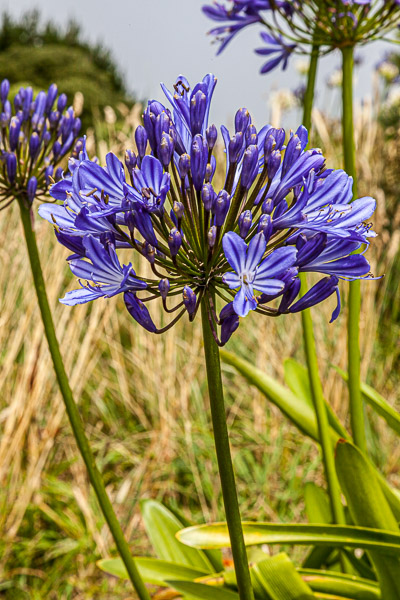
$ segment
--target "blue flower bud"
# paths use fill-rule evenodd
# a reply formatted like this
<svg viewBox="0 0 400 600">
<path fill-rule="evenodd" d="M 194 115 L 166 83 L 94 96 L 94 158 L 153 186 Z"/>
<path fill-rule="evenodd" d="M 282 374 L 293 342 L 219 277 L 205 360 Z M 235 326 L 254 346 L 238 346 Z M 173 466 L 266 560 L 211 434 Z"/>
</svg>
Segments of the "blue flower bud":
<svg viewBox="0 0 400 600">
<path fill-rule="evenodd" d="M 206 131 L 206 137 L 209 150 L 211 150 L 214 148 L 217 138 L 218 134 L 216 126 L 214 124 L 210 125 Z"/>
<path fill-rule="evenodd" d="M 290 139 L 287 145 L 282 165 L 282 178 L 286 174 L 292 165 L 297 159 L 300 155 L 302 151 L 302 145 L 300 139 L 296 134 L 292 134 Z"/>
<path fill-rule="evenodd" d="M 37 95 L 34 104 L 34 112 L 32 116 L 32 121 L 33 127 L 43 115 L 45 110 L 47 98 L 46 94 L 44 91 L 40 91 Z"/>
<path fill-rule="evenodd" d="M 262 208 L 262 213 L 270 215 L 272 213 L 274 206 L 273 200 L 271 198 L 267 198 L 263 203 Z"/>
<path fill-rule="evenodd" d="M 62 93 L 59 97 L 58 99 L 57 106 L 57 112 L 58 110 L 61 114 L 65 108 L 67 104 L 67 98 L 66 94 Z"/>
<path fill-rule="evenodd" d="M 128 311 L 135 320 L 144 328 L 151 333 L 155 333 L 157 329 L 154 323 L 151 318 L 148 310 L 145 304 L 141 300 L 137 298 L 136 294 L 132 292 L 124 292 L 124 300 Z"/>
<path fill-rule="evenodd" d="M 238 219 L 239 233 L 242 238 L 245 239 L 251 227 L 252 223 L 252 214 L 250 210 L 245 210 L 247 211 L 242 212 Z"/>
<path fill-rule="evenodd" d="M 14 106 L 16 111 L 22 109 L 22 99 L 20 94 L 18 93 L 17 93 L 14 98 Z"/>
<path fill-rule="evenodd" d="M 243 133 L 238 131 L 230 140 L 228 146 L 229 160 L 234 163 L 238 160 L 243 144 Z"/>
<path fill-rule="evenodd" d="M 49 114 L 52 109 L 55 100 L 58 92 L 57 85 L 54 83 L 49 86 L 47 94 L 45 109 L 45 114 Z"/>
<path fill-rule="evenodd" d="M 150 101 L 143 115 L 143 119 L 144 127 L 147 133 L 150 145 L 153 152 L 156 152 L 157 141 L 155 135 L 155 125 L 157 116 L 162 113 L 165 109 L 162 104 L 156 101 Z"/>
<path fill-rule="evenodd" d="M 211 248 L 213 248 L 215 244 L 216 240 L 217 231 L 217 227 L 216 226 L 212 226 L 209 230 L 207 236 L 208 246 Z"/>
<path fill-rule="evenodd" d="M 62 114 L 58 111 L 52 111 L 49 116 L 50 129 L 53 130 L 57 128 L 61 115 Z"/>
<path fill-rule="evenodd" d="M 211 158 L 211 162 L 207 163 L 205 175 L 205 179 L 206 183 L 207 183 L 212 180 L 213 177 L 216 169 L 216 160 L 214 156 L 212 154 Z"/>
<path fill-rule="evenodd" d="M 241 177 L 241 186 L 248 190 L 251 186 L 258 172 L 258 147 L 254 145 L 249 145 L 244 152 L 243 159 Z"/>
<path fill-rule="evenodd" d="M 154 264 L 155 260 L 155 248 L 149 242 L 145 241 L 142 244 L 142 253 L 145 258 L 151 263 L 149 264 Z"/>
<path fill-rule="evenodd" d="M 45 146 L 47 146 L 51 140 L 51 133 L 48 131 L 46 131 L 43 135 L 42 139 Z"/>
<path fill-rule="evenodd" d="M 258 143 L 258 137 L 256 128 L 254 124 L 250 123 L 246 130 L 245 135 L 245 139 L 246 147 L 252 145 L 257 145 Z"/>
<path fill-rule="evenodd" d="M 26 87 L 28 88 L 21 88 L 20 91 L 21 96 L 23 99 L 22 103 L 22 107 L 23 119 L 24 121 L 28 119 L 31 111 L 31 107 L 33 95 L 33 91 L 31 87 Z"/>
<path fill-rule="evenodd" d="M 218 195 L 215 201 L 213 209 L 213 213 L 215 216 L 215 225 L 218 227 L 222 226 L 224 222 L 230 206 L 230 197 L 226 190 L 222 190 Z"/>
<path fill-rule="evenodd" d="M 9 122 L 11 118 L 12 114 L 11 104 L 9 100 L 5 100 L 4 105 L 3 103 L 4 112 L 7 118 L 7 122 Z"/>
<path fill-rule="evenodd" d="M 178 164 L 179 173 L 182 180 L 186 177 L 190 170 L 190 156 L 185 153 L 180 156 Z"/>
<path fill-rule="evenodd" d="M 165 299 L 166 299 L 170 289 L 170 283 L 168 279 L 166 278 L 165 278 L 161 280 L 160 281 L 158 285 L 158 289 L 162 298 Z"/>
<path fill-rule="evenodd" d="M 139 157 L 142 159 L 145 156 L 146 152 L 147 143 L 148 139 L 148 135 L 146 129 L 142 126 L 140 125 L 136 128 L 135 133 L 135 140 Z"/>
<path fill-rule="evenodd" d="M 28 201 L 32 204 L 34 200 L 37 188 L 37 184 L 38 184 L 36 176 L 32 176 L 29 180 L 27 186 L 27 191 Z"/>
<path fill-rule="evenodd" d="M 170 128 L 170 119 L 167 113 L 163 111 L 156 117 L 155 126 L 155 139 L 158 146 L 161 142 L 162 134 L 164 133 L 168 133 Z"/>
<path fill-rule="evenodd" d="M 233 308 L 233 302 L 231 302 L 226 305 L 222 309 L 219 316 L 219 320 L 221 325 L 221 342 L 223 345 L 227 343 L 231 336 L 237 329 L 239 325 L 239 317 Z"/>
<path fill-rule="evenodd" d="M 79 133 L 81 129 L 81 119 L 78 117 L 77 116 L 74 120 L 72 128 L 72 133 L 73 131 L 74 136 L 77 136 Z"/>
<path fill-rule="evenodd" d="M 5 79 L 1 82 L 0 89 L 0 98 L 3 105 L 7 99 L 8 94 L 10 89 L 10 84 L 8 80 L 6 79 Z"/>
<path fill-rule="evenodd" d="M 178 253 L 182 243 L 182 238 L 181 234 L 177 228 L 173 228 L 170 232 L 168 239 L 168 244 L 171 254 L 172 257 L 175 257 Z"/>
<path fill-rule="evenodd" d="M 271 181 L 272 180 L 276 174 L 279 168 L 281 161 L 281 155 L 280 151 L 276 150 L 271 153 L 271 154 L 268 159 L 267 164 L 267 169 L 268 177 Z"/>
<path fill-rule="evenodd" d="M 158 157 L 164 168 L 168 167 L 171 161 L 173 155 L 174 149 L 174 143 L 172 138 L 167 132 L 163 132 L 158 148 Z"/>
<path fill-rule="evenodd" d="M 264 214 L 260 217 L 257 229 L 257 233 L 263 233 L 266 240 L 268 242 L 272 232 L 272 221 L 270 215 Z"/>
<path fill-rule="evenodd" d="M 205 94 L 199 89 L 192 97 L 190 103 L 190 124 L 192 136 L 201 133 L 205 115 L 207 107 L 207 98 Z"/>
<path fill-rule="evenodd" d="M 54 159 L 56 162 L 59 157 L 61 152 L 61 145 L 59 141 L 55 141 L 53 145 L 53 153 Z"/>
<path fill-rule="evenodd" d="M 6 160 L 6 166 L 8 179 L 11 184 L 13 184 L 15 180 L 17 167 L 17 162 L 15 154 L 11 153 L 7 153 Z"/>
<path fill-rule="evenodd" d="M 125 155 L 125 164 L 129 173 L 132 174 L 132 172 L 136 165 L 137 161 L 135 153 L 131 150 L 126 150 Z"/>
<path fill-rule="evenodd" d="M 183 218 L 184 212 L 184 205 L 179 201 L 174 201 L 173 207 L 173 211 L 175 215 L 178 220 L 178 223 Z"/>
<path fill-rule="evenodd" d="M 56 182 L 57 182 L 64 178 L 63 177 L 64 173 L 62 167 L 58 167 L 55 172 L 55 174 L 54 178 Z"/>
<path fill-rule="evenodd" d="M 204 205 L 204 209 L 207 211 L 211 211 L 216 198 L 216 194 L 211 184 L 208 183 L 203 185 L 201 192 L 201 197 Z"/>
<path fill-rule="evenodd" d="M 193 183 L 196 191 L 200 191 L 204 181 L 208 157 L 208 146 L 206 140 L 199 134 L 194 136 L 191 147 L 191 168 Z"/>
<path fill-rule="evenodd" d="M 240 132 L 244 133 L 251 119 L 249 111 L 245 108 L 240 108 L 237 112 L 235 116 L 235 133 Z"/>
<path fill-rule="evenodd" d="M 51 184 L 52 183 L 51 178 L 53 178 L 54 169 L 53 165 L 50 165 L 46 167 L 45 172 L 45 182 L 47 187 L 49 187 Z"/>
<path fill-rule="evenodd" d="M 1 112 L 0 115 L 0 124 L 1 128 L 6 128 L 9 122 L 9 120 L 5 112 Z"/>
<path fill-rule="evenodd" d="M 34 161 L 38 155 L 41 143 L 40 137 L 37 132 L 33 132 L 30 138 L 29 145 L 29 153 L 32 161 Z"/>
<path fill-rule="evenodd" d="M 193 314 L 196 308 L 196 296 L 192 289 L 188 286 L 185 286 L 183 290 L 183 301 L 184 305 L 190 316 Z"/>
<path fill-rule="evenodd" d="M 297 277 L 289 283 L 285 289 L 278 309 L 281 313 L 285 312 L 292 303 L 297 296 L 299 292 L 301 285 L 300 279 Z"/>
</svg>

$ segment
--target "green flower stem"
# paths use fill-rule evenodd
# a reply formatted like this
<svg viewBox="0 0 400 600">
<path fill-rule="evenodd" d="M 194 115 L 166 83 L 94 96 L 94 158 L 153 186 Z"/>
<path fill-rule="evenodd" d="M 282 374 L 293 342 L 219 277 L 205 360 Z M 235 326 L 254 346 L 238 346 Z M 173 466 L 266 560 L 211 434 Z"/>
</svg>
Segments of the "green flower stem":
<svg viewBox="0 0 400 600">
<path fill-rule="evenodd" d="M 203 330 L 204 348 L 207 375 L 215 444 L 226 517 L 229 532 L 240 600 L 255 600 L 251 582 L 247 556 L 244 540 L 239 509 L 235 480 L 230 450 L 224 402 L 221 374 L 220 360 L 218 347 L 212 335 L 207 314 L 206 300 L 204 298 L 201 303 L 202 325 Z"/>
<path fill-rule="evenodd" d="M 355 280 L 349 284 L 349 305 L 347 335 L 348 367 L 348 384 L 350 407 L 350 420 L 354 441 L 361 451 L 366 452 L 367 448 L 365 432 L 364 412 L 361 392 L 360 369 L 359 324 L 361 301 L 360 281 Z M 353 196 L 357 198 L 357 187 L 353 117 L 353 47 L 349 46 L 342 49 L 342 66 L 343 72 L 342 95 L 343 106 L 342 117 L 344 165 L 346 172 L 353 177 Z"/>
<path fill-rule="evenodd" d="M 104 516 L 113 536 L 117 548 L 124 563 L 130 579 L 138 595 L 141 600 L 150 600 L 150 596 L 140 576 L 133 559 L 129 548 L 106 491 L 101 475 L 96 466 L 95 461 L 87 440 L 79 411 L 75 403 L 64 366 L 55 331 L 44 282 L 32 219 L 33 215 L 28 202 L 21 197 L 18 201 L 29 257 L 33 279 L 48 344 L 59 386 L 78 447 L 86 466 L 90 481 L 94 489 Z"/>
<path fill-rule="evenodd" d="M 312 109 L 314 98 L 315 87 L 317 70 L 319 55 L 319 50 L 318 46 L 313 46 L 310 58 L 309 68 L 307 78 L 307 84 L 304 98 L 303 109 L 303 124 L 307 129 L 310 132 L 312 124 Z"/>
<path fill-rule="evenodd" d="M 313 403 L 317 419 L 322 456 L 333 518 L 335 523 L 341 524 L 345 523 L 344 509 L 341 500 L 340 488 L 336 473 L 334 457 L 330 436 L 328 419 L 320 376 L 318 370 L 318 362 L 310 308 L 301 312 L 304 345 L 310 385 Z M 310 132 L 311 124 L 311 117 L 319 51 L 314 45 L 311 56 L 303 111 L 303 124 Z M 307 283 L 305 274 L 301 272 L 301 296 L 307 292 Z"/>
</svg>

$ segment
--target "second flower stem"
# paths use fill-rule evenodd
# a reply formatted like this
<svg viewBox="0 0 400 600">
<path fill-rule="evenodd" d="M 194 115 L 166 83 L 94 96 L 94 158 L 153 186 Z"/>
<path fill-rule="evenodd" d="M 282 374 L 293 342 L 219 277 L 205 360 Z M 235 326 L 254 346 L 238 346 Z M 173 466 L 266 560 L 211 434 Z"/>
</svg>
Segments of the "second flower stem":
<svg viewBox="0 0 400 600">
<path fill-rule="evenodd" d="M 355 444 L 359 447 L 361 451 L 366 452 L 367 448 L 365 430 L 364 410 L 361 391 L 359 332 L 359 323 L 361 307 L 361 296 L 360 281 L 356 280 L 349 283 L 349 298 L 347 340 L 348 364 L 348 384 L 350 408 L 350 421 Z M 342 49 L 342 69 L 343 73 L 342 94 L 342 120 L 344 167 L 346 172 L 353 177 L 353 197 L 357 197 L 357 183 L 353 115 L 353 70 L 354 64 L 353 47 L 349 46 Z"/>
<path fill-rule="evenodd" d="M 340 488 L 336 473 L 334 457 L 327 413 L 322 386 L 319 374 L 317 354 L 310 308 L 301 312 L 304 345 L 310 386 L 312 398 L 317 420 L 322 455 L 332 514 L 335 523 L 341 524 L 345 523 L 344 509 L 341 500 Z M 318 60 L 319 48 L 314 46 L 311 53 L 306 91 L 304 100 L 303 117 L 303 124 L 310 132 L 311 126 L 311 119 Z M 304 273 L 300 275 L 301 283 L 301 296 L 307 291 L 307 284 L 306 277 Z"/>
<path fill-rule="evenodd" d="M 227 523 L 230 539 L 240 600 L 254 600 L 254 595 L 252 587 L 240 515 L 234 474 L 229 442 L 222 383 L 219 350 L 211 331 L 207 314 L 207 309 L 204 299 L 201 304 L 202 322 L 206 368 L 210 401 L 214 437 L 220 478 Z"/>
<path fill-rule="evenodd" d="M 96 466 L 95 461 L 88 442 L 78 408 L 75 403 L 64 366 L 48 301 L 32 220 L 32 210 L 26 199 L 22 198 L 18 200 L 29 257 L 34 284 L 46 336 L 58 383 L 78 448 L 86 466 L 90 481 L 95 492 L 104 517 L 109 527 L 116 545 L 129 577 L 138 595 L 141 600 L 150 600 L 150 595 L 138 571 L 122 530 L 108 496 L 100 473 Z"/>
</svg>

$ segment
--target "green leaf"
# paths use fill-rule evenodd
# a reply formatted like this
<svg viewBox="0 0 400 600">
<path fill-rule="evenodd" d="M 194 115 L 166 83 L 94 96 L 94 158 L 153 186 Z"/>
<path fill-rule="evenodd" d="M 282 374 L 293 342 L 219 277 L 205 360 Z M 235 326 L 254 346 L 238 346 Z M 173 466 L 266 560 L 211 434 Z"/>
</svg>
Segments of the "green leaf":
<svg viewBox="0 0 400 600">
<path fill-rule="evenodd" d="M 192 582 L 171 580 L 167 584 L 175 590 L 183 594 L 183 598 L 190 600 L 239 600 L 239 594 L 224 588 L 208 585 Z"/>
<path fill-rule="evenodd" d="M 400 531 L 395 517 L 392 512 L 383 492 L 375 471 L 359 449 L 352 444 L 343 440 L 337 444 L 335 463 L 339 482 L 346 499 L 353 522 L 359 525 L 383 530 L 392 531 L 399 535 Z M 382 597 L 386 600 L 395 600 L 400 598 L 400 558 L 387 557 L 376 551 L 371 551 L 370 556 L 378 576 L 381 587 Z"/>
<path fill-rule="evenodd" d="M 181 529 L 183 525 L 175 515 L 161 503 L 154 500 L 145 500 L 141 502 L 141 510 L 145 528 L 155 552 L 158 557 L 164 560 L 199 569 L 207 573 L 213 573 L 214 569 L 205 554 L 200 550 L 185 547 L 181 542 L 176 539 L 176 533 Z"/>
<path fill-rule="evenodd" d="M 246 546 L 266 544 L 314 545 L 339 547 L 362 548 L 368 550 L 379 550 L 386 555 L 400 557 L 400 534 L 382 530 L 363 527 L 335 525 L 273 524 L 267 523 L 242 522 L 245 541 Z M 189 546 L 197 548 L 223 548 L 231 546 L 226 523 L 213 523 L 205 525 L 196 526 L 181 530 L 177 535 L 178 539 Z"/>
<path fill-rule="evenodd" d="M 141 576 L 146 583 L 161 586 L 167 586 L 166 580 L 171 579 L 175 579 L 191 581 L 209 574 L 206 572 L 173 562 L 147 557 L 135 557 L 134 561 L 139 571 Z M 124 564 L 120 558 L 114 558 L 112 559 L 104 559 L 97 562 L 97 566 L 104 571 L 110 574 L 123 579 L 128 579 L 129 577 Z"/>
<path fill-rule="evenodd" d="M 332 523 L 332 514 L 328 495 L 323 489 L 312 482 L 307 482 L 304 487 L 304 493 L 306 513 L 309 522 L 314 524 L 321 523 Z"/>
<path fill-rule="evenodd" d="M 224 570 L 222 555 L 221 550 L 212 550 L 208 549 L 203 551 L 213 567 L 213 572 L 219 572 Z M 183 527 L 188 527 L 196 524 L 194 522 L 186 518 L 178 509 L 174 508 L 163 502 L 163 504 L 166 508 L 171 511 L 174 516 L 179 520 Z"/>
<path fill-rule="evenodd" d="M 249 362 L 221 348 L 220 355 L 223 361 L 232 366 L 240 373 L 253 385 L 259 389 L 272 403 L 276 405 L 291 422 L 303 433 L 318 442 L 319 438 L 318 427 L 314 411 L 309 402 L 296 395 L 290 390 L 262 371 L 256 368 Z M 330 427 L 332 443 L 336 443 L 340 436 Z"/>
<path fill-rule="evenodd" d="M 268 558 L 256 564 L 253 568 L 253 572 L 256 578 L 270 598 L 270 600 L 309 600 L 316 599 L 311 589 L 303 580 L 286 554 L 281 553 L 271 558 Z"/>
<path fill-rule="evenodd" d="M 316 592 L 335 594 L 340 597 L 344 596 L 353 598 L 357 600 L 381 600 L 381 595 L 379 587 L 376 583 L 350 575 L 328 571 L 323 571 L 303 569 L 298 569 L 298 572 L 301 576 L 309 585 L 312 590 Z"/>
<path fill-rule="evenodd" d="M 400 413 L 393 408 L 374 388 L 364 383 L 361 383 L 361 390 L 365 400 L 387 423 L 396 433 L 400 435 Z M 335 369 L 344 380 L 347 381 L 348 377 L 347 373 L 338 367 L 334 367 Z"/>
<path fill-rule="evenodd" d="M 308 372 L 306 368 L 294 359 L 290 358 L 284 361 L 284 375 L 286 383 L 294 394 L 305 402 L 314 410 Z M 349 440 L 350 437 L 347 431 L 340 421 L 329 403 L 325 399 L 325 404 L 329 423 L 339 436 Z"/>
</svg>

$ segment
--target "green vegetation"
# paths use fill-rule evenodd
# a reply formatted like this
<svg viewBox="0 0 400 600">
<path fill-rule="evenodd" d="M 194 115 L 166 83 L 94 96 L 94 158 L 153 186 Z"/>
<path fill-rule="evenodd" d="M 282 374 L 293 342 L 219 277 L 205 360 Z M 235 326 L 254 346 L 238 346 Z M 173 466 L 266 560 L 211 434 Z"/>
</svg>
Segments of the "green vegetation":
<svg viewBox="0 0 400 600">
<path fill-rule="evenodd" d="M 84 97 L 83 111 L 81 117 L 84 130 L 93 123 L 93 114 L 102 110 L 106 106 L 118 107 L 119 102 L 131 107 L 135 100 L 125 87 L 120 73 L 109 51 L 101 45 L 92 45 L 83 41 L 79 25 L 71 21 L 65 29 L 61 29 L 51 22 L 42 24 L 38 11 L 26 12 L 19 21 L 14 21 L 7 13 L 3 14 L 0 30 L 0 71 L 3 78 L 7 78 L 14 87 L 28 84 L 40 89 L 47 89 L 50 84 L 56 82 L 61 92 L 67 93 L 69 104 L 73 101 L 75 92 L 80 91 Z"/>
</svg>

